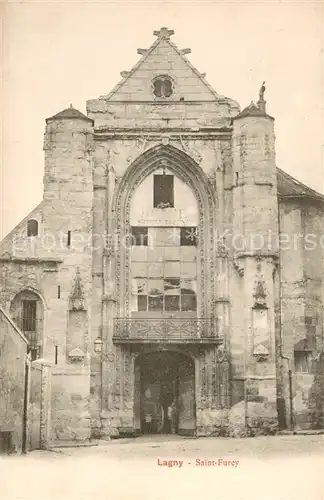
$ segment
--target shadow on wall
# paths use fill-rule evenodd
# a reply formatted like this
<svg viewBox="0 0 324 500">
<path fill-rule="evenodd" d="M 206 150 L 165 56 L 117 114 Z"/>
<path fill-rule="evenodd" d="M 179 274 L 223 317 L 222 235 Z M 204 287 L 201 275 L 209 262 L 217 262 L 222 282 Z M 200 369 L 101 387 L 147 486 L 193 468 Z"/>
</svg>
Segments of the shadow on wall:
<svg viewBox="0 0 324 500">
<path fill-rule="evenodd" d="M 311 425 L 313 429 L 320 429 L 324 428 L 324 353 L 320 353 L 318 360 L 314 360 L 314 372 L 315 374 L 313 382 L 308 395 L 309 409 Z"/>
<path fill-rule="evenodd" d="M 294 413 L 294 418 L 295 428 L 303 430 L 308 429 L 320 429 L 324 428 L 324 356 L 322 352 L 318 358 L 313 360 L 311 373 L 301 373 L 295 374 L 296 380 L 296 390 L 293 401 Z"/>
</svg>

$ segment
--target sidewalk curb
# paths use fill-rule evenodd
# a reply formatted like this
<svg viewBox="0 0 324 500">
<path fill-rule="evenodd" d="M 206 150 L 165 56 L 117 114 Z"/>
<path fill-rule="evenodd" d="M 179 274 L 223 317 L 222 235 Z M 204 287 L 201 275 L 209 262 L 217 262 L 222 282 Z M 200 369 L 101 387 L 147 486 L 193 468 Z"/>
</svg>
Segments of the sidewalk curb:
<svg viewBox="0 0 324 500">
<path fill-rule="evenodd" d="M 277 435 L 303 435 L 307 436 L 312 435 L 323 435 L 324 433 L 324 429 L 322 430 L 317 430 L 313 429 L 315 430 L 293 430 L 295 431 L 285 430 L 277 432 Z"/>
</svg>

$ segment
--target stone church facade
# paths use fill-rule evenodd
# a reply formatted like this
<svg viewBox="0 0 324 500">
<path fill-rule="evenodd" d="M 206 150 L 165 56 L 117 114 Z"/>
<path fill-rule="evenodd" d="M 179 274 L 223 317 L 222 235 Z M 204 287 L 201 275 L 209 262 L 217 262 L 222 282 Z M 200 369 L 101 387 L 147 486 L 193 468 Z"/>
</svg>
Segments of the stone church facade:
<svg viewBox="0 0 324 500">
<path fill-rule="evenodd" d="M 47 119 L 44 141 L 45 165 L 43 201 L 0 243 L 0 304 L 28 338 L 32 364 L 47 366 L 47 442 L 86 440 L 95 437 L 130 435 L 146 432 L 174 432 L 186 435 L 254 435 L 288 427 L 323 428 L 323 398 L 324 197 L 276 167 L 274 121 L 267 113 L 263 85 L 257 100 L 241 111 L 236 101 L 218 94 L 186 57 L 190 49 L 179 49 L 171 39 L 173 31 L 161 27 L 151 48 L 138 50 L 141 58 L 132 70 L 121 72 L 122 79 L 109 94 L 87 102 L 87 116 L 70 107 Z"/>
</svg>

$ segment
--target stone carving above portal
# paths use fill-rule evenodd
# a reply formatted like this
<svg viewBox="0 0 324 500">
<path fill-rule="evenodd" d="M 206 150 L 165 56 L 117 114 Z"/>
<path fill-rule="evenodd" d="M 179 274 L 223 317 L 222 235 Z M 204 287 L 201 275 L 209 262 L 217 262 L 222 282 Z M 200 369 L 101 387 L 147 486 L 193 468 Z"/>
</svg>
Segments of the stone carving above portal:
<svg viewBox="0 0 324 500">
<path fill-rule="evenodd" d="M 279 257 L 276 255 L 272 257 L 272 263 L 273 267 L 272 274 L 272 278 L 275 279 L 277 271 L 279 270 Z"/>
<path fill-rule="evenodd" d="M 241 278 L 242 277 L 244 276 L 244 259 L 242 258 L 234 258 L 233 261 L 233 265 L 235 269 Z"/>
<path fill-rule="evenodd" d="M 146 148 L 148 139 L 144 136 L 140 136 L 136 141 L 135 140 L 132 149 L 132 154 L 127 157 L 126 160 L 127 164 L 128 164 L 132 163 L 135 159 L 143 154 Z"/>
<path fill-rule="evenodd" d="M 228 256 L 228 249 L 226 243 L 225 238 L 221 238 L 217 240 L 216 245 L 216 253 L 217 257 L 222 257 L 224 258 Z"/>
<path fill-rule="evenodd" d="M 180 140 L 181 146 L 184 152 L 186 153 L 196 161 L 196 163 L 200 164 L 202 162 L 203 158 L 199 151 L 193 148 L 189 145 L 189 141 L 185 141 L 180 134 Z"/>
<path fill-rule="evenodd" d="M 221 345 L 221 347 L 220 345 L 216 351 L 216 359 L 218 363 L 228 362 L 228 354 L 225 349 L 224 346 Z"/>
<path fill-rule="evenodd" d="M 253 356 L 254 356 L 257 362 L 264 362 L 268 359 L 270 354 L 268 350 L 263 344 L 260 344 L 256 346 L 253 352 Z"/>
<path fill-rule="evenodd" d="M 69 310 L 72 311 L 85 311 L 84 297 L 82 289 L 80 273 L 79 268 L 77 268 L 76 271 L 76 275 L 73 288 L 70 297 L 70 305 Z"/>
<path fill-rule="evenodd" d="M 167 136 L 165 136 L 161 138 L 161 141 L 162 145 L 167 146 L 169 144 L 170 140 L 171 139 Z"/>
<path fill-rule="evenodd" d="M 262 275 L 256 280 L 255 289 L 255 290 L 253 294 L 254 302 L 254 308 L 261 308 L 265 309 L 267 308 L 266 299 L 265 283 L 263 279 Z"/>
<path fill-rule="evenodd" d="M 113 363 L 115 359 L 115 355 L 114 352 L 110 347 L 107 351 L 102 354 L 102 359 L 109 362 Z"/>
</svg>

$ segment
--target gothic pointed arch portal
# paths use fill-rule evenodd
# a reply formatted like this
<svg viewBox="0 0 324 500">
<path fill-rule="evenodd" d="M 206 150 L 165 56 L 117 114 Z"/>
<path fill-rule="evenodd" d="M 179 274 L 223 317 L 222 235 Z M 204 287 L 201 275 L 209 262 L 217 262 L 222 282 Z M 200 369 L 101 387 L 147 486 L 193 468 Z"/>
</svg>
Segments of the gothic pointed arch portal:
<svg viewBox="0 0 324 500">
<path fill-rule="evenodd" d="M 200 307 L 198 313 L 200 317 L 207 317 L 211 315 L 211 306 L 214 287 L 214 229 L 216 225 L 215 217 L 217 217 L 215 192 L 211 182 L 198 164 L 184 152 L 172 146 L 158 145 L 146 151 L 135 160 L 128 169 L 118 184 L 112 205 L 115 214 L 116 246 L 116 317 L 130 317 L 130 309 L 131 286 L 130 281 L 130 251 L 129 244 L 125 244 L 130 233 L 130 210 L 132 197 L 135 191 L 144 179 L 158 169 L 164 166 L 190 188 L 194 194 L 198 204 L 199 218 L 198 228 L 199 236 L 198 252 L 199 266 L 199 277 L 198 290 Z"/>
<path fill-rule="evenodd" d="M 134 416 L 134 423 L 136 433 L 195 435 L 196 427 L 195 378 L 195 363 L 193 358 L 177 349 L 171 349 L 160 350 L 156 349 L 144 350 L 135 358 Z"/>
</svg>

